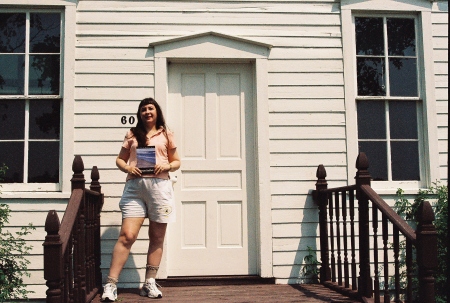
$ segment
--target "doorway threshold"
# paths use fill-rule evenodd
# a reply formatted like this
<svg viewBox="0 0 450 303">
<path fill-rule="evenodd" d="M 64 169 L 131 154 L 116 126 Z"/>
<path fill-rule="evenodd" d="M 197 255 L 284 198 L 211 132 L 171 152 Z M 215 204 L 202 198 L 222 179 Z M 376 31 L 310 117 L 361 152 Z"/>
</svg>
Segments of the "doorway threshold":
<svg viewBox="0 0 450 303">
<path fill-rule="evenodd" d="M 165 287 L 171 287 L 194 286 L 210 286 L 233 285 L 244 285 L 267 284 L 275 284 L 275 278 L 264 278 L 254 275 L 241 275 L 235 276 L 193 276 L 173 277 L 169 277 L 166 279 L 158 279 L 158 283 Z"/>
</svg>

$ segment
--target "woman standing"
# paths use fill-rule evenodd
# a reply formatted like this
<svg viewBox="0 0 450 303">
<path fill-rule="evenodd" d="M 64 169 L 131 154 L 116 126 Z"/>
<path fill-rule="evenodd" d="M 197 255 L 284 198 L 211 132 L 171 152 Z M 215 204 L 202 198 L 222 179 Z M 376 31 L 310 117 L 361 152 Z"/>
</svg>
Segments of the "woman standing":
<svg viewBox="0 0 450 303">
<path fill-rule="evenodd" d="M 162 293 L 157 287 L 155 281 L 163 253 L 163 246 L 167 224 L 175 221 L 175 205 L 173 194 L 172 184 L 169 178 L 169 172 L 179 170 L 180 162 L 172 132 L 167 129 L 161 109 L 157 102 L 151 98 L 146 98 L 140 102 L 137 114 L 137 125 L 129 130 L 125 137 L 121 150 L 116 160 L 116 164 L 121 171 L 127 173 L 127 180 L 119 206 L 122 212 L 122 225 L 118 240 L 114 248 L 110 269 L 102 297 L 102 301 L 115 301 L 117 297 L 117 284 L 120 273 L 128 258 L 132 245 L 136 240 L 140 229 L 146 217 L 150 219 L 149 230 L 149 244 L 145 277 L 145 282 L 140 292 L 140 296 L 147 296 L 151 298 L 162 298 Z"/>
</svg>

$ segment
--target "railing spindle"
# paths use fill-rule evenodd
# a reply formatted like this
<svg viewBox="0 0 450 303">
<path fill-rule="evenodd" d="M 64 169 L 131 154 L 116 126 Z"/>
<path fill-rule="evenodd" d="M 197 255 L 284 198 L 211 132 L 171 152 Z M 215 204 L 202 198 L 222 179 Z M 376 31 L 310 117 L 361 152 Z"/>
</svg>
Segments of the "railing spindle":
<svg viewBox="0 0 450 303">
<path fill-rule="evenodd" d="M 399 255 L 399 232 L 398 228 L 394 225 L 393 228 L 393 232 L 394 252 L 394 259 L 395 277 L 394 275 L 395 281 L 395 300 L 396 302 L 400 302 L 400 275 L 399 268 L 400 270 Z"/>
<path fill-rule="evenodd" d="M 384 274 L 384 303 L 389 303 L 390 301 L 389 284 L 389 269 L 388 248 L 388 222 L 387 218 L 384 214 L 382 217 L 382 228 L 383 248 L 384 256 L 383 260 Z"/>
<path fill-rule="evenodd" d="M 351 255 L 352 259 L 351 263 L 352 273 L 352 290 L 357 290 L 357 273 L 356 254 L 356 250 L 355 237 L 356 239 L 355 230 L 355 216 L 354 191 L 352 190 L 350 191 L 349 192 L 350 212 L 351 236 Z"/>
<path fill-rule="evenodd" d="M 376 207 L 372 207 L 372 215 L 373 237 L 373 241 L 374 245 L 373 249 L 374 253 L 374 295 L 375 303 L 380 303 L 380 287 L 379 278 L 378 267 L 379 267 L 378 252 L 378 210 Z"/>
<path fill-rule="evenodd" d="M 344 255 L 344 284 L 345 288 L 350 288 L 349 273 L 348 250 L 348 245 L 347 224 L 347 198 L 346 191 L 342 191 L 342 206 L 343 228 L 343 233 Z"/>
<path fill-rule="evenodd" d="M 330 235 L 330 240 L 331 262 L 331 280 L 332 282 L 336 282 L 336 262 L 335 257 L 334 243 L 335 241 L 334 236 L 334 232 L 333 211 L 333 195 L 329 193 L 328 197 L 329 201 L 329 207 Z"/>
<path fill-rule="evenodd" d="M 340 223 L 340 197 L 339 192 L 335 192 L 335 206 L 336 226 L 336 230 L 337 250 L 337 261 L 338 285 L 342 286 L 343 285 L 342 274 L 342 267 L 341 248 L 341 244 L 342 238 L 341 240 Z"/>
<path fill-rule="evenodd" d="M 407 240 L 406 243 L 406 260 L 407 280 L 407 293 L 406 302 L 408 303 L 412 303 L 413 299 L 413 289 L 412 284 L 413 286 L 412 280 L 413 272 L 413 265 L 412 256 L 413 252 L 412 245 L 411 241 Z"/>
</svg>

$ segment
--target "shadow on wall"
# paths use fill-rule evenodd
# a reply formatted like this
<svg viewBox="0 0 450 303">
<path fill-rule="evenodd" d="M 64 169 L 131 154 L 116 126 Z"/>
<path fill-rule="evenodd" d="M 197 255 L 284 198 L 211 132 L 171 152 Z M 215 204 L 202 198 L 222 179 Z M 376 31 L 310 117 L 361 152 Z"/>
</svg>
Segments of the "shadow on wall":
<svg viewBox="0 0 450 303">
<path fill-rule="evenodd" d="M 312 192 L 310 192 L 307 197 L 303 205 L 303 215 L 300 221 L 300 237 L 299 242 L 294 259 L 292 263 L 293 264 L 288 282 L 289 284 L 310 283 L 314 283 L 315 279 L 309 275 L 305 275 L 304 270 L 312 268 L 305 267 L 308 262 L 305 262 L 305 258 L 310 254 L 308 247 L 310 248 L 310 251 L 314 252 L 313 257 L 316 261 L 318 259 L 320 254 L 317 250 L 317 244 L 319 240 L 318 228 L 319 224 L 319 213 L 317 205 L 314 202 L 312 196 Z"/>
<path fill-rule="evenodd" d="M 105 230 L 101 237 L 102 249 L 101 272 L 102 270 L 102 282 L 105 283 L 108 274 L 114 246 L 116 244 L 119 234 L 120 229 L 117 227 L 110 227 Z M 118 288 L 136 288 L 140 287 L 141 277 L 136 266 L 135 259 L 136 255 L 131 252 L 119 278 Z M 137 246 L 137 241 L 132 248 L 132 250 L 140 250 Z M 146 248 L 143 253 L 147 253 Z"/>
</svg>

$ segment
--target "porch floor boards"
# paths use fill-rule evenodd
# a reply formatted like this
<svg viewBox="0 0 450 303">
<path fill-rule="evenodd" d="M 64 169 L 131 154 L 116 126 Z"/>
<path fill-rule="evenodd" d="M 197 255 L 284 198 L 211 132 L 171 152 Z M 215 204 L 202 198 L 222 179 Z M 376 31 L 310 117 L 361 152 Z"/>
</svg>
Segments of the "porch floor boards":
<svg viewBox="0 0 450 303">
<path fill-rule="evenodd" d="M 158 300 L 153 300 L 144 297 L 140 297 L 137 289 L 118 289 L 118 303 L 137 303 L 162 302 L 179 303 L 183 302 L 204 303 L 228 302 L 239 303 L 268 302 L 285 303 L 290 302 L 313 303 L 356 303 L 360 301 L 350 299 L 337 293 L 322 285 L 318 284 L 285 285 L 267 284 L 260 284 L 248 285 L 245 284 L 241 285 L 225 285 L 203 286 L 174 286 L 162 287 L 163 298 Z M 97 295 L 91 303 L 101 303 L 100 295 Z"/>
</svg>

